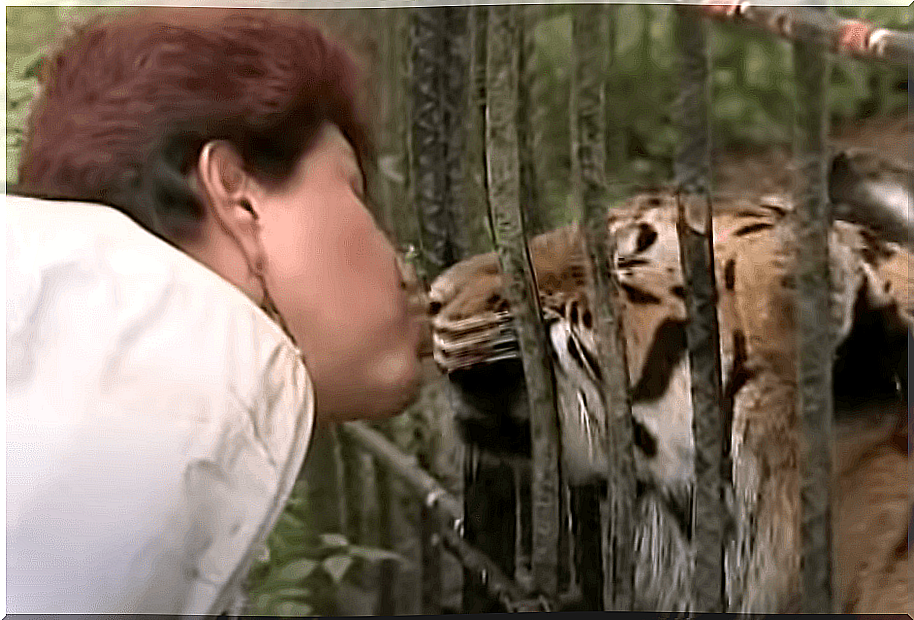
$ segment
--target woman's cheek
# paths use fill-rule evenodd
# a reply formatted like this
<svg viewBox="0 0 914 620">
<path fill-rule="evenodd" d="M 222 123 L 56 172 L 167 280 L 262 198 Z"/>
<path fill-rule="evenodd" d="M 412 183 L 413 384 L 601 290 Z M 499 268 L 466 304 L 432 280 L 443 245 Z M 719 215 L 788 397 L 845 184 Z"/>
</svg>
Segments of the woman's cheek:
<svg viewBox="0 0 914 620">
<path fill-rule="evenodd" d="M 397 265 L 395 251 L 384 235 L 377 229 L 372 221 L 370 225 L 347 249 L 349 263 L 352 279 L 359 282 L 359 290 L 353 291 L 352 299 L 356 310 L 366 314 L 361 320 L 381 332 L 376 335 L 382 338 L 389 335 L 384 331 L 404 329 L 408 313 L 408 300 L 401 284 L 401 275 Z M 365 304 L 370 299 L 372 304 Z"/>
</svg>

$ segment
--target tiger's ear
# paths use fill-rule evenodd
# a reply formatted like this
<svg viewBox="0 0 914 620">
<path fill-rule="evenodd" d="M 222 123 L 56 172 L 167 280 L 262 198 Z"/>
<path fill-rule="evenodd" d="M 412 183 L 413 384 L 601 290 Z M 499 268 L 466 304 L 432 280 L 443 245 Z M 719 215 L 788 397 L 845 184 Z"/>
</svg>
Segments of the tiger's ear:
<svg viewBox="0 0 914 620">
<path fill-rule="evenodd" d="M 838 150 L 831 158 L 828 179 L 828 193 L 835 219 L 866 226 L 884 241 L 891 241 L 914 249 L 914 169 L 903 164 L 881 157 L 876 151 L 865 149 Z"/>
</svg>

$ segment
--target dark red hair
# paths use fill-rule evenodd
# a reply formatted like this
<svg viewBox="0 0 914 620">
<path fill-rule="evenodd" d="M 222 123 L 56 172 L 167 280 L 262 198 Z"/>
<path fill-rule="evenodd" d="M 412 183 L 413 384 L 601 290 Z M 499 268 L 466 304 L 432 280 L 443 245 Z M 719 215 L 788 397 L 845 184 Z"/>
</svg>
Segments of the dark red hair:
<svg viewBox="0 0 914 620">
<path fill-rule="evenodd" d="M 319 130 L 327 122 L 335 124 L 354 147 L 363 173 L 372 151 L 360 97 L 360 73 L 349 54 L 297 14 L 283 10 L 149 9 L 89 24 L 43 64 L 43 87 L 31 115 L 20 167 L 20 190 L 32 195 L 106 203 L 120 209 L 156 234 L 174 242 L 196 234 L 204 210 L 186 180 L 205 142 L 216 139 L 228 140 L 237 149 L 250 173 L 261 182 L 277 185 L 287 180 Z"/>
</svg>

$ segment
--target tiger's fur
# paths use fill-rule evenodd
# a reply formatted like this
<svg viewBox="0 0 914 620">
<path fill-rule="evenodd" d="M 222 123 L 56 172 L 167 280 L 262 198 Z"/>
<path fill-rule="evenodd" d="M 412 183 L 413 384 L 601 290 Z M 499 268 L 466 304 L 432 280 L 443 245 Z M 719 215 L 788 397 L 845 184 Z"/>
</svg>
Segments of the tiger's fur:
<svg viewBox="0 0 914 620">
<path fill-rule="evenodd" d="M 790 203 L 777 197 L 754 204 L 740 199 L 716 198 L 714 220 L 715 262 L 724 389 L 731 419 L 732 492 L 730 509 L 736 528 L 727 550 L 728 596 L 731 611 L 769 613 L 787 610 L 798 595 L 800 560 L 799 513 L 799 438 L 795 402 L 795 296 Z M 621 311 L 631 383 L 638 477 L 683 511 L 694 481 L 690 380 L 684 330 L 687 319 L 675 224 L 677 210 L 672 192 L 643 193 L 609 214 L 606 223 L 618 246 L 615 261 L 622 290 Z M 562 436 L 563 466 L 573 484 L 604 477 L 607 468 L 598 364 L 578 228 L 570 226 L 531 239 L 531 254 L 555 364 Z M 837 390 L 862 371 L 882 368 L 896 379 L 906 377 L 906 333 L 912 327 L 910 252 L 898 244 L 881 240 L 861 225 L 836 220 L 829 235 L 833 317 L 838 345 L 873 338 L 850 338 L 862 324 L 875 323 L 892 355 L 869 351 L 870 359 L 856 360 L 835 385 Z M 486 254 L 461 262 L 438 278 L 431 288 L 435 358 L 444 370 L 453 371 L 510 355 L 510 309 L 501 294 L 501 282 L 496 255 Z M 880 453 L 863 475 L 838 461 L 835 514 L 839 592 L 844 608 L 853 612 L 911 612 L 914 608 L 908 595 L 892 597 L 885 588 L 900 593 L 908 574 L 889 558 L 879 535 L 855 546 L 846 542 L 868 537 L 845 526 L 860 522 L 859 511 L 885 513 L 886 507 L 868 504 L 889 491 L 867 492 L 846 482 L 866 474 L 891 487 L 891 477 L 879 473 L 909 458 Z M 669 609 L 671 589 L 654 581 L 673 578 L 670 574 L 652 574 L 641 581 L 641 606 Z M 838 420 L 870 418 L 853 394 Z M 891 402 L 898 416 L 906 416 L 902 397 L 889 388 L 880 388 Z M 903 496 L 904 526 L 910 513 L 910 488 L 894 489 Z M 641 518 L 641 548 L 662 530 L 645 528 Z M 899 515 L 894 512 L 885 523 L 898 539 Z M 689 543 L 682 537 L 667 543 L 690 555 Z M 852 560 L 863 544 L 865 560 Z"/>
</svg>

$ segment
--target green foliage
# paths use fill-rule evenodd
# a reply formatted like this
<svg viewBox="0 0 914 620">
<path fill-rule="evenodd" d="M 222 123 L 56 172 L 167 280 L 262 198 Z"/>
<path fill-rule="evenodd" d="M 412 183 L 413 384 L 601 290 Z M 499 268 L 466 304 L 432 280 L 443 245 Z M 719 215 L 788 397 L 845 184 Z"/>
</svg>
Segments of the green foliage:
<svg viewBox="0 0 914 620">
<path fill-rule="evenodd" d="M 616 37 L 606 104 L 612 142 L 618 146 L 626 165 L 616 173 L 637 184 L 669 179 L 678 135 L 670 109 L 678 87 L 676 79 L 676 52 L 671 34 L 672 7 L 662 5 L 613 5 Z M 793 91 L 790 48 L 786 42 L 750 29 L 726 25 L 710 27 L 713 64 L 713 109 L 715 143 L 721 146 L 783 144 L 790 140 Z M 568 220 L 571 166 L 570 137 L 571 18 L 567 12 L 541 22 L 535 32 L 534 72 L 543 82 L 537 104 L 543 108 L 543 167 L 552 173 L 544 180 L 545 204 L 559 222 Z M 39 60 L 64 23 L 82 20 L 112 7 L 7 7 L 7 182 L 14 182 L 29 103 L 36 91 Z M 891 67 L 839 58 L 833 65 L 830 98 L 833 119 L 892 113 L 907 106 L 906 68 Z M 910 29 L 911 11 L 900 7 L 843 7 L 835 9 L 840 16 L 861 18 L 889 28 Z"/>
<path fill-rule="evenodd" d="M 667 5 L 612 5 L 615 36 L 607 94 L 607 138 L 622 156 L 622 168 L 611 171 L 612 176 L 636 184 L 651 184 L 669 179 L 679 135 L 672 109 L 678 90 L 677 53 L 672 35 L 673 9 Z M 715 148 L 743 146 L 758 147 L 789 144 L 793 119 L 793 78 L 791 48 L 788 42 L 749 28 L 717 23 L 708 28 L 712 63 L 712 119 Z M 543 118 L 549 119 L 543 142 L 551 151 L 542 155 L 549 178 L 543 180 L 546 188 L 545 207 L 556 214 L 561 222 L 569 219 L 571 165 L 569 143 L 570 106 L 568 98 L 571 66 L 571 17 L 567 13 L 540 22 L 536 32 L 536 74 L 544 83 Z M 839 58 L 834 59 L 829 96 L 833 121 L 900 112 L 907 106 L 906 68 Z M 889 28 L 910 29 L 911 18 L 908 9 L 892 7 L 843 7 L 837 11 L 841 16 L 861 18 Z"/>
<path fill-rule="evenodd" d="M 18 168 L 30 104 L 38 92 L 41 62 L 64 32 L 73 24 L 81 22 L 99 13 L 123 10 L 119 7 L 53 6 L 36 7 L 32 6 L 9 6 L 7 10 L 6 36 L 7 44 L 6 69 L 7 103 L 7 169 L 6 180 L 9 185 L 18 180 Z"/>
<path fill-rule="evenodd" d="M 16 181 L 20 153 L 24 138 L 24 132 L 31 102 L 37 93 L 38 87 L 38 71 L 45 50 L 39 50 L 14 59 L 8 70 L 7 79 L 7 182 L 12 184 Z"/>
<path fill-rule="evenodd" d="M 296 484 L 289 501 L 276 526 L 268 537 L 265 550 L 257 560 L 250 574 L 248 591 L 251 602 L 250 614 L 287 617 L 333 614 L 335 591 L 354 568 L 367 564 L 372 564 L 385 560 L 405 561 L 400 555 L 381 549 L 354 545 L 341 533 L 315 533 L 307 503 L 305 483 L 300 481 Z"/>
</svg>

